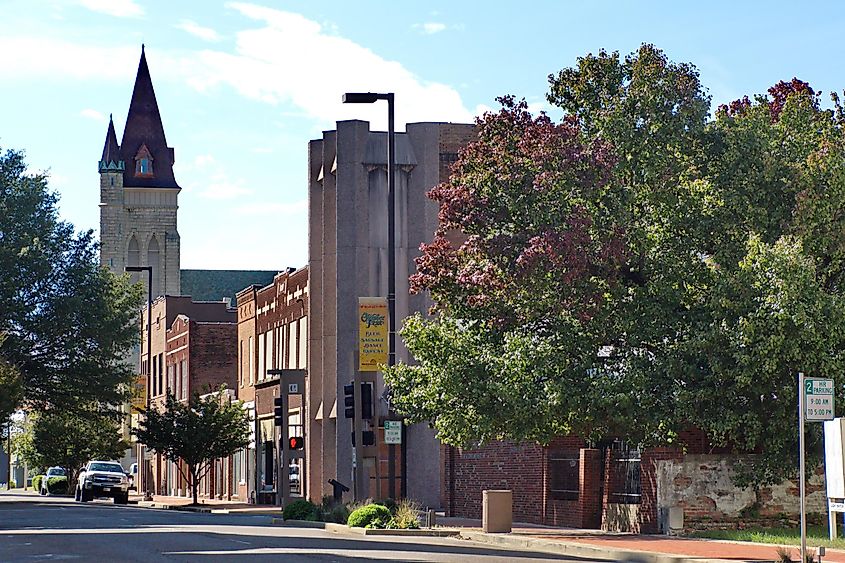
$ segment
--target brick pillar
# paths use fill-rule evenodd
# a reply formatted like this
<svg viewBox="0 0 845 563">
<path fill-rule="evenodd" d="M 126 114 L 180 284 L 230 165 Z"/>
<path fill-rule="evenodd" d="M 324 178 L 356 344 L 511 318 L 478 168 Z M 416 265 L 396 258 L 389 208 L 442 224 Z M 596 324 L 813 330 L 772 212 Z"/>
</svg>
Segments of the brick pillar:
<svg viewBox="0 0 845 563">
<path fill-rule="evenodd" d="M 641 461 L 641 501 L 639 513 L 641 533 L 658 533 L 659 529 L 657 497 L 657 464 L 659 460 L 676 459 L 682 459 L 682 454 L 678 449 L 662 447 L 646 449 L 642 454 Z"/>
<path fill-rule="evenodd" d="M 581 516 L 581 528 L 597 529 L 601 528 L 602 514 L 602 465 L 601 450 L 582 448 L 580 451 L 579 500 Z"/>
</svg>

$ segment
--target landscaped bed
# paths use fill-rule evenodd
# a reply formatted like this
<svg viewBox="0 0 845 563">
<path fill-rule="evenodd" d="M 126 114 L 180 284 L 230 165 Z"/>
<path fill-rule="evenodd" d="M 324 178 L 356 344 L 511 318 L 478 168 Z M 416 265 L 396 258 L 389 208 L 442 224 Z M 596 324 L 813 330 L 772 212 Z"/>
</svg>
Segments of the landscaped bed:
<svg viewBox="0 0 845 563">
<path fill-rule="evenodd" d="M 712 530 L 691 532 L 689 536 L 693 537 L 737 541 L 745 541 L 761 543 L 797 546 L 800 542 L 800 528 L 750 528 L 739 530 Z M 845 549 L 845 538 L 840 537 L 830 541 L 827 526 L 812 525 L 807 527 L 807 544 L 814 547 L 821 546 L 838 549 Z"/>
</svg>

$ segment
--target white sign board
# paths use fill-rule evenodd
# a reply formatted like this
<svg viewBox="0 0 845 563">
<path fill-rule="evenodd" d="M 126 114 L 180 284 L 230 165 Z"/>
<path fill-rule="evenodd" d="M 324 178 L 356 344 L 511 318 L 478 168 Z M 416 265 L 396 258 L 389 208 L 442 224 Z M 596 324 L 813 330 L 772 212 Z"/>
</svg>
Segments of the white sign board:
<svg viewBox="0 0 845 563">
<path fill-rule="evenodd" d="M 394 421 L 386 420 L 384 423 L 384 442 L 387 444 L 402 444 L 402 432 L 401 434 L 402 425 L 402 421 Z"/>
<path fill-rule="evenodd" d="M 825 480 L 828 498 L 835 498 L 840 499 L 845 498 L 845 453 L 843 449 L 843 438 L 845 438 L 845 418 L 839 418 L 824 422 Z"/>
<path fill-rule="evenodd" d="M 833 420 L 834 416 L 834 379 L 829 379 L 804 377 L 804 392 L 805 420 L 810 421 L 824 421 Z"/>
</svg>

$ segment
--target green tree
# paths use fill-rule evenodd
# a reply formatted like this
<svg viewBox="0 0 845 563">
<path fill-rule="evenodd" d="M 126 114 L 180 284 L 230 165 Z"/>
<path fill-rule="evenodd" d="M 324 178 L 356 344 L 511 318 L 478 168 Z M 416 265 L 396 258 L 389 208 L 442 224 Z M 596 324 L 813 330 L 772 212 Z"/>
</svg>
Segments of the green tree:
<svg viewBox="0 0 845 563">
<path fill-rule="evenodd" d="M 843 110 L 821 111 L 815 93 L 803 82 L 779 83 L 764 96 L 736 101 L 708 121 L 709 103 L 693 66 L 673 63 L 659 50 L 648 44 L 624 59 L 603 52 L 578 59 L 577 65 L 550 78 L 549 100 L 566 110 L 560 125 L 528 114 L 525 105 L 504 97 L 502 111 L 478 119 L 478 139 L 463 151 L 449 180 L 429 194 L 440 206 L 440 227 L 418 260 L 411 290 L 430 292 L 436 304 L 433 317 L 414 316 L 406 322 L 401 334 L 417 363 L 386 370 L 397 408 L 415 421 L 430 421 L 444 441 L 461 446 L 499 439 L 547 441 L 554 435 L 572 433 L 595 439 L 621 437 L 644 445 L 676 443 L 680 432 L 695 426 L 705 431 L 714 445 L 755 453 L 740 482 L 769 483 L 795 473 L 796 372 L 830 376 L 842 372 L 845 328 L 842 267 L 845 248 L 845 148 Z M 811 443 L 819 445 L 819 425 L 810 428 Z"/>
<path fill-rule="evenodd" d="M 11 364 L 0 357 L 0 424 L 8 419 L 20 403 L 23 395 L 23 385 L 21 376 L 18 370 Z M 0 345 L 2 345 L 2 339 L 0 339 Z"/>
<path fill-rule="evenodd" d="M 121 361 L 126 351 L 137 339 L 137 311 L 142 301 L 142 287 L 129 285 L 128 277 L 117 277 L 100 266 L 92 231 L 77 233 L 71 224 L 59 220 L 56 195 L 48 189 L 46 174 L 28 172 L 22 153 L 7 151 L 0 154 L 0 275 L 0 332 L 6 336 L 0 347 L 0 366 L 11 366 L 12 370 L 0 368 L 0 396 L 14 408 L 25 404 L 28 410 L 45 411 L 55 409 L 85 413 L 93 410 L 105 415 L 118 417 L 117 410 L 124 400 L 134 370 Z"/>
<path fill-rule="evenodd" d="M 129 446 L 128 442 L 121 438 L 119 425 L 111 417 L 90 413 L 81 415 L 74 412 L 46 411 L 37 415 L 31 425 L 31 429 L 19 434 L 18 445 L 31 466 L 45 468 L 56 466 L 64 468 L 68 476 L 68 490 L 74 490 L 80 470 L 87 462 L 93 459 L 111 460 L 120 458 Z"/>
<path fill-rule="evenodd" d="M 140 423 L 140 428 L 133 430 L 139 442 L 177 464 L 181 460 L 187 468 L 187 473 L 179 466 L 183 476 L 191 484 L 193 503 L 197 505 L 197 492 L 200 480 L 211 468 L 213 460 L 231 455 L 249 444 L 250 423 L 248 414 L 239 401 L 230 402 L 223 392 L 226 387 L 221 387 L 220 391 L 201 396 L 194 394 L 188 403 L 179 402 L 172 394 L 168 394 L 164 410 L 150 409 Z"/>
</svg>

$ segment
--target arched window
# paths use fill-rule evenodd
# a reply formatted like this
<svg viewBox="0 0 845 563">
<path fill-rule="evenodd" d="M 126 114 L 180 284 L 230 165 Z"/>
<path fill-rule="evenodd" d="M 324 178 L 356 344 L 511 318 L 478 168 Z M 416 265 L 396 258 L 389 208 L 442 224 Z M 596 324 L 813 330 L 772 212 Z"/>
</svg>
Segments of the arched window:
<svg viewBox="0 0 845 563">
<path fill-rule="evenodd" d="M 153 286 L 153 296 L 163 295 L 165 293 L 163 287 L 161 287 L 160 281 L 162 278 L 160 264 L 160 256 L 159 245 L 155 235 L 153 235 L 149 242 L 147 253 L 148 265 L 152 266 Z"/>
<path fill-rule="evenodd" d="M 135 157 L 136 166 L 135 169 L 135 177 L 154 177 L 153 166 L 153 158 L 149 150 L 143 143 Z"/>
<path fill-rule="evenodd" d="M 140 251 L 138 242 L 133 234 L 130 239 L 128 247 L 127 262 L 127 266 L 140 266 Z"/>
</svg>

